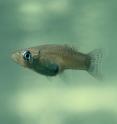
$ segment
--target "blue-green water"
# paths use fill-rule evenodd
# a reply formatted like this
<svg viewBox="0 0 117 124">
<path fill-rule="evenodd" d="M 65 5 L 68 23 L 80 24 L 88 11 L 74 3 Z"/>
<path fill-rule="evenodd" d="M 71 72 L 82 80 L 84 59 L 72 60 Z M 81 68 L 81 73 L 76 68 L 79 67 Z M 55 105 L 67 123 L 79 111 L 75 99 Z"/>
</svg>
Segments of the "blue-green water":
<svg viewBox="0 0 117 124">
<path fill-rule="evenodd" d="M 117 66 L 116 68 L 117 58 L 116 52 L 117 38 L 117 8 L 116 6 L 117 2 L 113 0 L 66 0 L 33 0 L 35 1 L 29 0 L 0 0 L 0 51 L 1 49 L 0 58 L 0 120 L 0 124 L 79 124 L 117 124 L 117 77 Z M 19 48 L 24 48 L 32 46 L 41 45 L 39 44 L 48 44 L 53 43 L 66 44 L 73 45 L 81 51 L 86 53 L 94 49 L 99 48 L 103 48 L 105 51 L 105 57 L 103 61 L 103 68 L 104 80 L 100 82 L 91 77 L 87 72 L 81 71 L 66 71 L 62 74 L 52 78 L 45 77 L 25 68 L 21 67 L 13 62 L 10 58 L 10 54 L 15 50 Z"/>
</svg>

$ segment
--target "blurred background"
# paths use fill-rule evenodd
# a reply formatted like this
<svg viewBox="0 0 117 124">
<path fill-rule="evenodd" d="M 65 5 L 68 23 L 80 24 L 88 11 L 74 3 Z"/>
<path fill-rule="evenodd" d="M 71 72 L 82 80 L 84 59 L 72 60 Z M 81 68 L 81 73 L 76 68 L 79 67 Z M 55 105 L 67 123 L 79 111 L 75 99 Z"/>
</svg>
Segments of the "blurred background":
<svg viewBox="0 0 117 124">
<path fill-rule="evenodd" d="M 116 52 L 117 38 L 117 6 L 116 8 L 117 2 L 113 0 L 69 0 L 4 0 L 0 0 L 0 68 L 0 124 L 79 124 L 117 124 L 117 56 Z M 11 60 L 10 56 L 13 51 L 19 48 L 25 48 L 42 44 L 52 44 L 50 43 L 59 44 L 66 44 L 73 45 L 81 51 L 87 53 L 94 49 L 99 48 L 104 48 L 105 54 L 103 61 L 103 72 L 104 78 L 101 82 L 96 80 L 85 71 L 74 71 L 70 70 L 63 73 L 55 77 L 49 78 L 22 67 L 16 64 Z"/>
</svg>

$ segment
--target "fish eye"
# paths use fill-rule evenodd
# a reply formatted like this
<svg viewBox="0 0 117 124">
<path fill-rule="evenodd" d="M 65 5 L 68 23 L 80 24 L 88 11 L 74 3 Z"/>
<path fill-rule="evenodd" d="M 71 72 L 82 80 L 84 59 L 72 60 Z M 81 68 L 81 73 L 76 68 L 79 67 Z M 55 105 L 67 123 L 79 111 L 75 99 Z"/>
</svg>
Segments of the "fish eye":
<svg viewBox="0 0 117 124">
<path fill-rule="evenodd" d="M 27 62 L 31 61 L 32 57 L 32 56 L 30 52 L 30 51 L 27 50 L 23 52 L 23 56 L 24 60 L 28 61 Z"/>
</svg>

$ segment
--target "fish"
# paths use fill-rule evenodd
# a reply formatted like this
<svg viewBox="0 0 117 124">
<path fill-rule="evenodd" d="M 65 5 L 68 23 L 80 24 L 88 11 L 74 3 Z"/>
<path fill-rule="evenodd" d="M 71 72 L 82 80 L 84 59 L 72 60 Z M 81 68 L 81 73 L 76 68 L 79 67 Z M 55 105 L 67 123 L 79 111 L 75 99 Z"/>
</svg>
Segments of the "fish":
<svg viewBox="0 0 117 124">
<path fill-rule="evenodd" d="M 94 77 L 98 79 L 102 78 L 101 77 L 101 67 L 102 51 L 101 49 L 97 49 L 92 51 L 88 53 L 83 53 L 73 47 L 72 47 L 68 45 L 62 45 L 50 44 L 46 44 L 44 45 L 37 46 L 33 47 L 30 47 L 25 49 L 21 49 L 17 50 L 12 53 L 11 58 L 18 64 L 22 66 L 30 69 L 33 70 L 38 73 L 47 76 L 55 76 L 63 72 L 68 69 L 75 70 L 83 70 L 88 72 Z"/>
</svg>

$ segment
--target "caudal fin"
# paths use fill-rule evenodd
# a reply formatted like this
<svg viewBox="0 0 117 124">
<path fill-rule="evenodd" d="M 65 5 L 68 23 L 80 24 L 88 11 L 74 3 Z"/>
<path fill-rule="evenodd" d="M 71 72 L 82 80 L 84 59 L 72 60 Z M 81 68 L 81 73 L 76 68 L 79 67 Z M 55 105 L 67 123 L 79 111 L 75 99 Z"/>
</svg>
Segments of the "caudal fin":
<svg viewBox="0 0 117 124">
<path fill-rule="evenodd" d="M 94 77 L 99 80 L 101 80 L 103 78 L 102 75 L 102 70 L 101 72 L 102 68 L 101 69 L 102 65 L 102 60 L 103 54 L 102 49 L 97 49 L 92 51 L 87 55 L 89 55 L 91 59 L 90 60 L 90 65 L 88 69 L 88 72 Z"/>
</svg>

